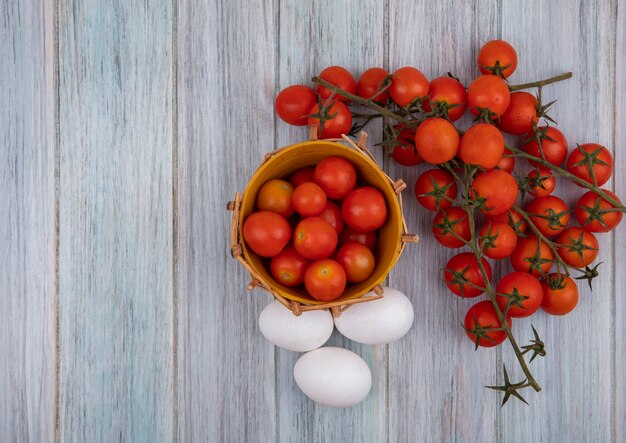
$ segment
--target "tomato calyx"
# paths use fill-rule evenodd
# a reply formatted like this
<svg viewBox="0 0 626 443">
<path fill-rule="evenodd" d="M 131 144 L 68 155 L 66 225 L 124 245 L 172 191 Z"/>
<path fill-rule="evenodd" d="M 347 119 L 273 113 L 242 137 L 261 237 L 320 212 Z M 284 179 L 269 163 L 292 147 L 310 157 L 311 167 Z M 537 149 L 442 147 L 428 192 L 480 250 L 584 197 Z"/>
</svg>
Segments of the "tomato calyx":
<svg viewBox="0 0 626 443">
<path fill-rule="evenodd" d="M 613 209 L 605 209 L 601 208 L 601 204 L 602 198 L 597 194 L 593 207 L 583 206 L 578 206 L 578 208 L 586 212 L 588 216 L 582 224 L 583 228 L 594 221 L 596 221 L 601 224 L 602 227 L 606 229 L 608 227 L 604 219 L 603 215 L 608 212 L 613 212 Z"/>
<path fill-rule="evenodd" d="M 556 273 L 548 276 L 544 280 L 550 289 L 555 290 L 564 289 L 566 286 L 566 282 L 567 274 L 562 274 Z"/>
<path fill-rule="evenodd" d="M 460 218 L 456 220 L 452 220 L 448 217 L 447 213 L 446 208 L 442 208 L 439 212 L 443 219 L 441 223 L 434 223 L 432 227 L 441 230 L 441 233 L 437 234 L 443 236 L 449 234 L 453 235 L 456 238 L 463 241 L 465 244 L 466 240 L 460 237 L 454 229 L 457 224 L 461 223 L 466 219 Z"/>
<path fill-rule="evenodd" d="M 596 269 L 604 262 L 600 262 L 592 268 L 590 266 L 586 266 L 584 270 L 580 270 L 583 274 L 574 278 L 577 280 L 586 280 L 590 289 L 593 290 L 592 285 L 592 280 L 599 276 L 599 271 Z"/>
<path fill-rule="evenodd" d="M 557 212 L 552 208 L 548 208 L 548 214 L 540 214 L 528 213 L 529 216 L 543 219 L 547 221 L 550 228 L 554 230 L 565 228 L 567 224 L 562 223 L 562 218 L 571 213 L 573 211 L 570 209 L 558 212 Z"/>
<path fill-rule="evenodd" d="M 476 336 L 474 341 L 475 345 L 475 351 L 479 348 L 481 339 L 485 339 L 492 343 L 496 343 L 494 339 L 488 334 L 489 332 L 502 331 L 505 329 L 501 327 L 481 326 L 475 314 L 473 320 L 474 328 L 466 328 L 462 322 L 463 327 L 467 333 Z"/>
<path fill-rule="evenodd" d="M 537 119 L 543 118 L 546 120 L 555 124 L 557 124 L 556 120 L 553 119 L 548 113 L 548 112 L 557 100 L 554 100 L 544 105 L 541 104 L 540 96 L 537 101 L 536 111 L 537 113 Z M 532 123 L 535 124 L 535 122 Z"/>
<path fill-rule="evenodd" d="M 582 261 L 584 258 L 584 251 L 596 251 L 599 249 L 588 245 L 584 241 L 584 231 L 581 231 L 580 236 L 576 239 L 572 237 L 569 237 L 570 243 L 560 246 L 564 249 L 569 252 L 575 252 L 580 258 Z"/>
<path fill-rule="evenodd" d="M 517 383 L 511 383 L 505 365 L 503 364 L 504 385 L 498 386 L 486 386 L 486 388 L 498 391 L 504 392 L 504 396 L 501 405 L 502 407 L 506 403 L 511 396 L 513 396 L 524 402 L 525 404 L 529 404 L 521 395 L 517 390 L 531 386 L 527 383 L 527 379 Z"/>
<path fill-rule="evenodd" d="M 545 344 L 540 338 L 536 330 L 532 324 L 531 327 L 533 331 L 534 339 L 531 339 L 529 345 L 522 346 L 523 351 L 522 356 L 531 351 L 534 352 L 529 362 L 532 362 L 537 356 L 544 357 L 548 354 L 545 350 Z"/>
<path fill-rule="evenodd" d="M 487 230 L 487 232 L 479 237 L 479 243 L 483 251 L 484 251 L 490 248 L 495 248 L 496 246 L 495 240 L 498 238 L 499 233 L 492 234 L 492 227 L 489 223 Z"/>
<path fill-rule="evenodd" d="M 511 293 L 505 294 L 499 294 L 507 300 L 507 303 L 503 314 L 506 317 L 510 308 L 514 306 L 524 309 L 523 301 L 529 298 L 528 296 L 521 295 L 515 287 L 514 287 Z"/>
<path fill-rule="evenodd" d="M 322 103 L 322 99 L 318 99 L 319 110 L 317 113 L 309 114 L 308 117 L 311 118 L 318 119 L 319 123 L 319 127 L 317 129 L 319 138 L 321 137 L 324 126 L 327 121 L 335 118 L 338 114 L 338 112 L 333 113 L 335 114 L 330 114 L 330 111 L 337 100 L 333 98 L 335 94 L 334 91 L 329 98 Z"/>
<path fill-rule="evenodd" d="M 455 200 L 446 195 L 447 191 L 455 184 L 454 180 L 442 186 L 440 186 L 436 179 L 431 176 L 430 178 L 433 189 L 430 191 L 422 194 L 418 194 L 417 196 L 426 198 L 431 197 L 435 199 L 436 206 L 437 210 L 441 209 L 440 206 L 441 201 L 444 200 L 454 203 Z"/>
<path fill-rule="evenodd" d="M 594 167 L 597 165 L 606 166 L 610 166 L 609 164 L 602 160 L 597 157 L 607 148 L 600 147 L 592 152 L 588 152 L 584 149 L 577 143 L 577 149 L 583 157 L 580 161 L 575 163 L 570 166 L 570 168 L 582 166 L 586 166 L 588 172 L 593 181 L 594 186 L 598 186 L 597 180 Z"/>
<path fill-rule="evenodd" d="M 473 283 L 468 280 L 465 276 L 465 274 L 471 267 L 467 266 L 458 272 L 454 270 L 446 267 L 445 271 L 451 273 L 452 277 L 447 283 L 450 285 L 458 285 L 461 297 L 465 299 L 464 289 L 466 284 L 469 286 L 473 286 Z"/>
<path fill-rule="evenodd" d="M 539 241 L 536 248 L 535 255 L 531 257 L 525 257 L 524 261 L 529 263 L 529 267 L 528 272 L 533 274 L 533 271 L 537 271 L 541 275 L 545 274 L 543 270 L 543 265 L 547 263 L 554 263 L 554 260 L 545 258 L 542 257 L 541 252 L 541 241 Z"/>
<path fill-rule="evenodd" d="M 542 141 L 546 140 L 555 143 L 558 141 L 551 137 L 547 133 L 550 127 L 548 123 L 543 127 L 539 127 L 536 122 L 532 121 L 533 131 L 533 135 L 522 142 L 525 144 L 533 141 L 537 141 L 538 146 L 541 158 L 545 161 L 546 160 L 542 145 Z"/>
<path fill-rule="evenodd" d="M 477 107 L 478 113 L 473 120 L 475 122 L 481 122 L 493 124 L 495 119 L 499 116 L 488 108 L 486 106 L 485 108 L 479 107 Z"/>
</svg>

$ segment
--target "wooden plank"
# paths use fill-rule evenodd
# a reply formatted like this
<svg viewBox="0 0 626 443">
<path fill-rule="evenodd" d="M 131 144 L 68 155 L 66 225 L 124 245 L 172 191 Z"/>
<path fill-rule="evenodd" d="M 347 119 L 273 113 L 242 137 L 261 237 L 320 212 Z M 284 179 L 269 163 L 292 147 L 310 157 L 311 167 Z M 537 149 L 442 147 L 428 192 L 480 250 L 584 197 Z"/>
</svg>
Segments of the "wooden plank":
<svg viewBox="0 0 626 443">
<path fill-rule="evenodd" d="M 226 202 L 233 199 L 236 191 L 241 191 L 266 152 L 274 148 L 274 123 L 273 104 L 275 81 L 275 59 L 276 11 L 272 2 L 199 2 L 188 0 L 178 3 L 178 171 L 178 261 L 177 265 L 178 329 L 178 383 L 179 441 L 273 441 L 275 437 L 274 347 L 261 336 L 256 321 L 268 298 L 263 292 L 247 293 L 245 289 L 249 277 L 230 256 L 228 244 L 231 214 L 225 210 Z"/>
<path fill-rule="evenodd" d="M 534 325 L 546 344 L 547 357 L 531 364 L 534 373 L 544 392 L 525 396 L 532 406 L 528 407 L 520 402 L 512 402 L 503 408 L 499 425 L 503 441 L 542 441 L 556 436 L 563 441 L 611 441 L 612 351 L 612 277 L 614 266 L 611 236 L 599 234 L 601 270 L 601 276 L 593 282 L 593 293 L 583 283 L 579 284 L 580 298 L 578 307 L 566 317 L 553 317 L 541 312 L 531 318 L 514 322 L 517 337 L 532 338 L 530 324 Z M 614 121 L 615 7 L 609 2 L 563 1 L 545 3 L 503 2 L 502 26 L 504 38 L 516 48 L 519 56 L 518 71 L 510 80 L 515 84 L 549 77 L 568 70 L 574 71 L 574 79 L 544 88 L 545 101 L 559 99 L 551 113 L 573 148 L 576 143 L 597 142 L 612 148 Z M 584 191 L 562 180 L 558 184 L 556 193 L 572 205 Z M 509 368 L 515 367 L 511 353 L 505 351 L 504 360 Z M 513 379 L 521 378 L 521 370 L 511 370 Z"/>
<path fill-rule="evenodd" d="M 384 66 L 384 3 L 376 1 L 359 2 L 358 12 L 349 3 L 332 1 L 304 2 L 282 1 L 280 7 L 278 90 L 293 84 L 310 84 L 311 77 L 330 65 L 340 65 L 351 71 L 356 79 L 367 67 Z M 293 380 L 293 367 L 300 354 L 276 349 L 278 441 L 387 441 L 387 346 L 371 346 L 359 344 L 345 338 L 335 331 L 327 345 L 348 348 L 364 358 L 372 371 L 373 379 L 372 391 L 365 401 L 349 409 L 334 409 L 317 406 L 300 391 Z M 276 146 L 285 146 L 306 139 L 308 135 L 306 128 L 292 127 L 277 119 L 276 130 Z M 366 129 L 370 136 L 370 146 L 382 165 L 383 158 L 381 150 L 371 145 L 382 139 L 381 125 L 372 123 Z"/>
<path fill-rule="evenodd" d="M 409 186 L 405 198 L 405 213 L 410 229 L 420 235 L 422 241 L 415 247 L 408 247 L 390 277 L 390 285 L 406 293 L 413 301 L 415 308 L 415 325 L 407 337 L 389 347 L 389 427 L 391 441 L 408 441 L 417 438 L 426 441 L 474 441 L 478 435 L 481 441 L 494 441 L 496 437 L 496 397 L 482 386 L 495 382 L 496 351 L 483 348 L 476 352 L 460 325 L 468 309 L 477 300 L 463 300 L 452 294 L 443 283 L 442 271 L 448 259 L 458 252 L 440 247 L 431 234 L 431 222 L 433 214 L 419 206 L 413 194 L 415 179 L 432 165 L 421 165 L 413 169 L 394 164 L 390 165 L 391 175 L 403 177 Z M 476 76 L 475 54 L 482 43 L 496 36 L 498 19 L 497 2 L 428 2 L 390 1 L 389 64 L 391 70 L 407 65 L 417 67 L 430 79 L 452 72 L 466 85 Z"/>
<path fill-rule="evenodd" d="M 24 2 L 3 1 L 0 14 L 0 99 L 3 105 L 0 110 L 0 190 L 0 241 L 3 251 L 0 258 L 0 353 L 3 357 L 0 361 L 0 434 L 5 441 L 51 441 L 54 437 L 54 359 L 55 241 L 55 198 L 54 61 L 53 6 L 51 0 L 37 6 Z"/>
<path fill-rule="evenodd" d="M 626 221 L 622 222 L 614 232 L 614 257 L 606 257 L 607 261 L 612 261 L 614 265 L 614 274 L 613 285 L 611 289 L 612 299 L 612 309 L 614 313 L 614 322 L 613 335 L 614 339 L 613 360 L 614 367 L 613 380 L 615 387 L 612 393 L 613 399 L 611 405 L 613 412 L 612 433 L 612 439 L 617 441 L 619 437 L 626 435 L 626 299 L 623 294 L 626 287 L 626 275 L 623 271 L 623 265 L 626 261 Z M 616 33 L 616 59 L 614 76 L 615 82 L 614 90 L 615 94 L 614 135 L 614 156 L 616 170 L 614 184 L 614 191 L 621 197 L 622 202 L 626 201 L 626 175 L 623 168 L 626 164 L 626 128 L 624 124 L 626 117 L 626 81 L 624 74 L 626 67 L 626 5 L 622 2 L 618 4 L 615 29 Z"/>
<path fill-rule="evenodd" d="M 173 437 L 173 378 L 172 265 L 173 261 L 172 202 L 172 1 L 162 0 L 145 5 L 135 2 L 111 2 L 60 0 L 59 6 L 60 227 L 60 393 L 58 438 L 62 441 L 171 441 Z"/>
</svg>

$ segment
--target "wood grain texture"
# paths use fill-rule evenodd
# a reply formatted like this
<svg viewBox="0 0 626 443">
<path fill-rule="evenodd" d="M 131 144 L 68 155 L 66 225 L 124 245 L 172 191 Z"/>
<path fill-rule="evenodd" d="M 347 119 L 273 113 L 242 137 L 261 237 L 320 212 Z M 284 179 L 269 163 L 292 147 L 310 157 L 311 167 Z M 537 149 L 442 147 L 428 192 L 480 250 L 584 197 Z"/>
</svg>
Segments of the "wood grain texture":
<svg viewBox="0 0 626 443">
<path fill-rule="evenodd" d="M 421 441 L 496 441 L 497 396 L 482 387 L 495 381 L 496 354 L 495 350 L 481 349 L 475 353 L 460 324 L 474 300 L 463 300 L 451 293 L 443 283 L 442 272 L 447 262 L 456 252 L 442 247 L 432 238 L 431 227 L 433 214 L 419 206 L 412 194 L 417 176 L 432 167 L 425 164 L 415 168 L 408 168 L 391 163 L 391 175 L 403 177 L 409 186 L 405 201 L 405 213 L 410 229 L 421 235 L 420 243 L 414 248 L 407 248 L 404 255 L 390 275 L 390 285 L 406 293 L 413 301 L 416 315 L 414 328 L 403 339 L 389 346 L 389 420 L 390 440 L 399 442 L 417 439 Z M 477 74 L 472 59 L 482 43 L 497 36 L 498 11 L 496 2 L 426 2 L 390 1 L 389 67 L 392 71 L 406 65 L 418 67 L 430 80 L 451 71 L 466 84 Z"/>
<path fill-rule="evenodd" d="M 172 441 L 173 434 L 172 264 L 173 260 L 172 211 L 172 2 L 165 0 L 143 4 L 123 1 L 110 2 L 61 0 L 59 4 L 60 230 L 60 393 L 58 438 L 62 441 Z"/>
<path fill-rule="evenodd" d="M 356 80 L 367 67 L 384 66 L 384 49 L 385 15 L 383 3 L 378 1 L 360 1 L 358 14 L 349 2 L 332 1 L 303 2 L 281 1 L 280 6 L 278 89 L 294 84 L 311 85 L 310 78 L 328 66 L 339 65 L 351 71 Z M 364 402 L 351 408 L 340 410 L 319 406 L 302 394 L 293 378 L 293 366 L 301 354 L 276 349 L 276 376 L 278 440 L 294 442 L 305 441 L 379 442 L 387 440 L 387 347 L 362 345 L 347 339 L 335 331 L 327 345 L 347 348 L 361 356 L 368 364 L 372 372 L 373 382 L 371 393 Z M 308 129 L 292 127 L 277 119 L 275 145 L 279 147 L 289 145 L 308 137 Z M 382 139 L 381 124 L 370 124 L 366 129 L 370 136 L 370 146 L 381 165 L 383 158 L 381 150 L 371 145 Z"/>
<path fill-rule="evenodd" d="M 0 124 L 0 242 L 3 251 L 0 257 L 0 385 L 0 439 L 4 441 L 51 441 L 54 436 L 54 377 L 55 217 L 55 166 L 53 26 L 53 3 L 48 1 L 35 8 L 25 2 L 2 1 L 0 11 Z"/>
<path fill-rule="evenodd" d="M 189 0 L 179 2 L 178 37 L 178 235 L 177 291 L 178 303 L 178 385 L 179 441 L 269 442 L 275 439 L 276 423 L 274 351 L 272 345 L 263 339 L 257 325 L 257 319 L 268 297 L 262 292 L 246 293 L 245 286 L 249 278 L 231 257 L 228 247 L 231 213 L 225 211 L 227 201 L 233 199 L 236 191 L 241 191 L 266 152 L 274 149 L 275 42 L 277 10 L 272 2 L 259 1 L 242 3 L 226 1 L 199 2 Z"/>
<path fill-rule="evenodd" d="M 599 261 L 603 261 L 600 277 L 593 282 L 593 293 L 583 284 L 579 284 L 580 299 L 577 308 L 565 317 L 554 317 L 541 312 L 529 319 L 517 320 L 514 326 L 516 334 L 522 340 L 532 338 L 531 323 L 535 327 L 546 344 L 547 357 L 532 364 L 533 373 L 543 388 L 543 392 L 526 396 L 532 407 L 514 401 L 503 408 L 499 424 L 502 441 L 547 441 L 553 439 L 564 441 L 611 441 L 612 352 L 613 316 L 612 303 L 613 297 L 612 276 L 614 269 L 611 235 L 597 234 L 600 245 Z M 607 1 L 586 2 L 556 1 L 548 3 L 503 2 L 502 21 L 503 37 L 515 47 L 519 55 L 518 72 L 510 78 L 513 83 L 522 83 L 548 77 L 570 70 L 574 73 L 573 79 L 544 88 L 545 101 L 559 99 L 550 114 L 559 122 L 558 127 L 567 137 L 571 150 L 577 143 L 598 142 L 612 149 L 614 124 L 615 4 Z M 558 183 L 556 193 L 572 206 L 584 191 L 561 179 Z M 503 347 L 503 358 L 514 380 L 523 375 L 515 367 L 513 357 L 508 347 Z M 542 30 L 542 32 L 520 32 L 520 30 Z M 555 27 L 553 22 L 558 15 L 559 26 Z M 525 164 L 524 172 L 531 169 Z"/>
</svg>

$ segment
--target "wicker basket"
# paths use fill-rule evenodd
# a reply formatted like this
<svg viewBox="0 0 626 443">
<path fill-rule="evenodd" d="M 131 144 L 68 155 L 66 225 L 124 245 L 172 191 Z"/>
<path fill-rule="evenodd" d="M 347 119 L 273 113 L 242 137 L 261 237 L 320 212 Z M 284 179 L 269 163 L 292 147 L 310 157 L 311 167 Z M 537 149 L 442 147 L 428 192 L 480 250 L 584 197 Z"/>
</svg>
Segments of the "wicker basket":
<svg viewBox="0 0 626 443">
<path fill-rule="evenodd" d="M 269 292 L 296 315 L 304 311 L 319 309 L 330 309 L 335 317 L 352 304 L 374 300 L 382 297 L 382 289 L 381 285 L 400 256 L 407 242 L 417 243 L 418 235 L 408 234 L 402 208 L 402 199 L 401 192 L 407 187 L 402 179 L 394 181 L 381 169 L 365 146 L 367 136 L 366 132 L 361 132 L 356 143 L 346 136 L 342 139 L 316 140 L 314 128 L 311 132 L 312 140 L 278 149 L 267 154 L 249 182 L 242 196 L 237 193 L 234 201 L 229 202 L 228 209 L 233 211 L 231 235 L 231 254 L 237 260 L 251 273 L 252 281 L 247 287 L 249 291 L 258 286 Z M 266 259 L 261 258 L 246 246 L 242 236 L 243 222 L 253 212 L 258 191 L 265 182 L 271 179 L 287 177 L 298 169 L 315 165 L 328 156 L 338 156 L 349 160 L 355 167 L 362 182 L 375 187 L 382 192 L 386 200 L 389 216 L 387 221 L 380 231 L 378 246 L 375 252 L 376 266 L 371 276 L 366 280 L 348 288 L 338 299 L 332 302 L 319 302 L 303 291 L 281 285 L 274 280 L 265 265 Z M 376 297 L 359 298 L 371 291 L 376 291 Z"/>
</svg>

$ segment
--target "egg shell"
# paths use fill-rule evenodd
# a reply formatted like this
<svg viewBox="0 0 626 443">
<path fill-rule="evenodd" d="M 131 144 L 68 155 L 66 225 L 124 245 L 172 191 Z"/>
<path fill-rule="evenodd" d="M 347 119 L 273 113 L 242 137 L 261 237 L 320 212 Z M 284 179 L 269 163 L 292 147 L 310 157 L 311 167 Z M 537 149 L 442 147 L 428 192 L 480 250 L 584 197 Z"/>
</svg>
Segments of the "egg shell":
<svg viewBox="0 0 626 443">
<path fill-rule="evenodd" d="M 387 287 L 384 291 L 383 298 L 376 300 L 354 305 L 348 309 L 339 317 L 334 319 L 335 325 L 341 334 L 350 339 L 360 343 L 372 345 L 387 344 L 399 339 L 409 331 L 413 323 L 414 317 L 414 311 L 410 300 L 401 292 L 395 289 Z M 376 295 L 370 291 L 365 297 Z"/>
<path fill-rule="evenodd" d="M 371 388 L 372 380 L 371 372 L 366 362 L 357 354 L 346 349 L 334 347 L 323 347 L 307 353 L 299 358 L 294 367 L 294 377 L 297 384 L 304 394 L 320 405 L 338 408 L 343 408 L 355 405 L 366 398 Z"/>
<path fill-rule="evenodd" d="M 265 338 L 278 347 L 297 352 L 304 352 L 319 348 L 329 339 L 334 328 L 332 316 L 328 310 L 317 310 L 304 312 L 299 316 L 295 315 L 278 301 L 274 300 L 265 307 L 259 316 L 259 327 Z"/>
</svg>

